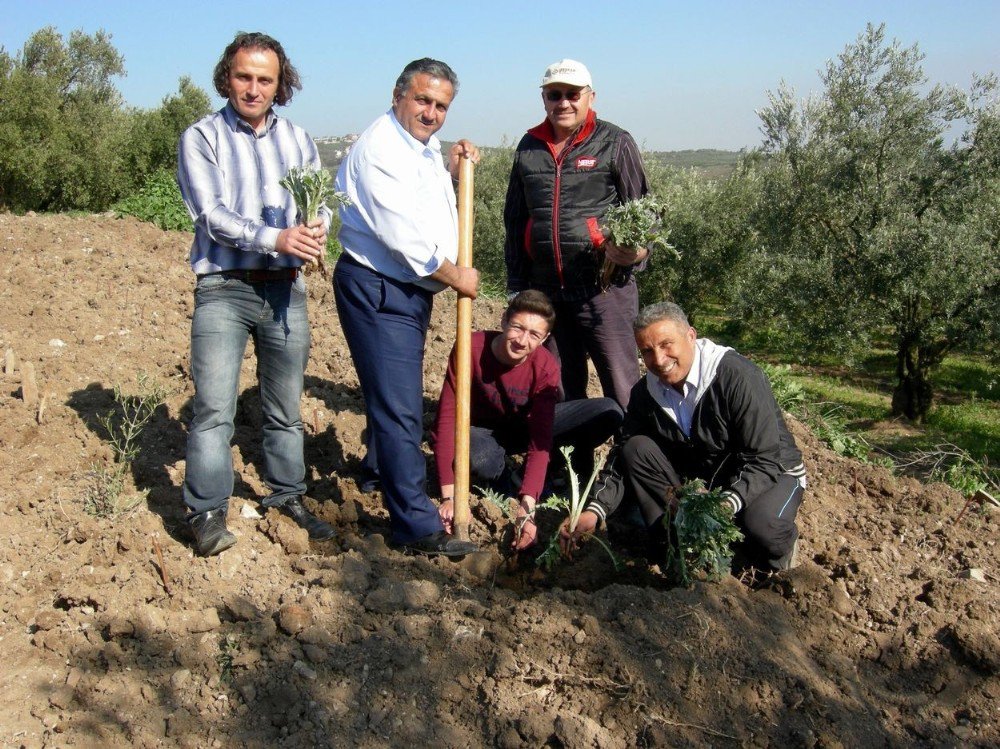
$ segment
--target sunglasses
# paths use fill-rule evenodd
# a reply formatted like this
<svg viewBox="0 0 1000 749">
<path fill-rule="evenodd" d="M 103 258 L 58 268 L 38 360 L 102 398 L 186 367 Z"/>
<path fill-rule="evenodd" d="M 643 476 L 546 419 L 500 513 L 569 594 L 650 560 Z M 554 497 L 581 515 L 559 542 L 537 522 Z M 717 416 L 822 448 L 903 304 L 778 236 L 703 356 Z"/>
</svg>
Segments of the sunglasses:
<svg viewBox="0 0 1000 749">
<path fill-rule="evenodd" d="M 581 97 L 588 89 L 580 89 L 573 91 L 548 90 L 544 93 L 545 99 L 550 102 L 555 103 L 562 101 L 564 98 L 571 102 L 575 102 L 579 101 Z"/>
</svg>

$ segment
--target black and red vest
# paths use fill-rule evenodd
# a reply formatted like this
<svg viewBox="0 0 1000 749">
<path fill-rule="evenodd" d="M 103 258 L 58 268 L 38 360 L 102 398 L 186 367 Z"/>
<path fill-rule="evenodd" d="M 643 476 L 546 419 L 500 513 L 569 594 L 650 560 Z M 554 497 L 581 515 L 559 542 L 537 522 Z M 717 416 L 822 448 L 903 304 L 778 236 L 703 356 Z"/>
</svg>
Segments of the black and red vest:
<svg viewBox="0 0 1000 749">
<path fill-rule="evenodd" d="M 600 228 L 600 222 L 608 208 L 620 202 L 614 163 L 624 129 L 594 117 L 571 144 L 555 158 L 544 136 L 545 123 L 529 131 L 518 144 L 516 162 L 523 185 L 529 218 L 525 226 L 524 247 L 531 260 L 528 281 L 531 287 L 547 292 L 554 298 L 582 295 L 589 297 L 599 292 L 599 274 L 604 255 L 599 249 L 605 240 Z M 624 269 L 613 280 L 618 286 L 629 278 L 628 269 Z"/>
</svg>

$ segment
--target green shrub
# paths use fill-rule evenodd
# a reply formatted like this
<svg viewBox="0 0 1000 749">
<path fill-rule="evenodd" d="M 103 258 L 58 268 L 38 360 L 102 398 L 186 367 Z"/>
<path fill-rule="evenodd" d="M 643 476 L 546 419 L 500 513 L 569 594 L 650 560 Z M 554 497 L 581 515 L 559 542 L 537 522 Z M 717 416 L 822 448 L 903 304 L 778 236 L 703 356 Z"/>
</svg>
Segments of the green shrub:
<svg viewBox="0 0 1000 749">
<path fill-rule="evenodd" d="M 111 209 L 122 215 L 131 215 L 143 221 L 152 223 L 164 230 L 193 231 L 193 224 L 184 204 L 173 173 L 166 169 L 158 169 L 150 175 L 138 193 L 119 201 Z"/>
</svg>

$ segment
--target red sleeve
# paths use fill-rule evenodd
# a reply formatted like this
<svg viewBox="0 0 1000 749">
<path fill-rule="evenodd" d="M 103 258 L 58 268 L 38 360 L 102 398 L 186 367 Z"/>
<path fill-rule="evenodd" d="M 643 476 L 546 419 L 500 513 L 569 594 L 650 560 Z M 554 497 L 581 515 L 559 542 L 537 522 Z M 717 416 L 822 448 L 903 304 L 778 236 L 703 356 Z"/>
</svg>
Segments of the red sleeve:
<svg viewBox="0 0 1000 749">
<path fill-rule="evenodd" d="M 456 398 L 455 394 L 456 380 L 456 351 L 454 347 L 449 358 L 449 362 L 439 401 L 436 419 L 431 435 L 439 481 L 441 485 L 454 483 Z"/>
<path fill-rule="evenodd" d="M 555 405 L 558 399 L 558 386 L 560 378 L 559 366 L 550 354 L 541 358 L 536 375 L 531 408 L 527 417 L 529 440 L 524 465 L 524 473 L 521 492 L 539 499 L 544 487 L 545 476 L 550 459 Z M 539 351 L 549 353 L 540 347 Z"/>
</svg>

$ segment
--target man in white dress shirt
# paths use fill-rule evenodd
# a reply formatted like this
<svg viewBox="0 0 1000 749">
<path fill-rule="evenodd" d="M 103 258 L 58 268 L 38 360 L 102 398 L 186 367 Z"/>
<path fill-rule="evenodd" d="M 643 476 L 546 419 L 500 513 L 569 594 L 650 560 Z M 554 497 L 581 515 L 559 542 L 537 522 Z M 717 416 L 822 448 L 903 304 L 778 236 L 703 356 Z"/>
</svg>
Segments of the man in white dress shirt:
<svg viewBox="0 0 1000 749">
<path fill-rule="evenodd" d="M 476 546 L 445 533 L 438 511 L 425 492 L 426 464 L 421 448 L 423 436 L 423 351 L 434 294 L 448 287 L 475 298 L 479 277 L 475 269 L 457 267 L 457 212 L 453 180 L 457 180 L 460 158 L 479 159 L 478 148 L 462 139 L 451 148 L 446 169 L 436 132 L 441 128 L 459 85 L 454 71 L 443 62 L 425 58 L 408 63 L 394 85 L 391 108 L 361 135 L 340 167 L 335 186 L 349 196 L 351 204 L 340 209 L 342 223 L 339 238 L 344 250 L 336 266 L 333 281 L 338 312 L 365 399 L 367 423 L 367 452 L 362 465 L 369 486 L 381 485 L 390 515 L 393 542 L 420 553 L 459 556 L 475 551 Z"/>
</svg>

